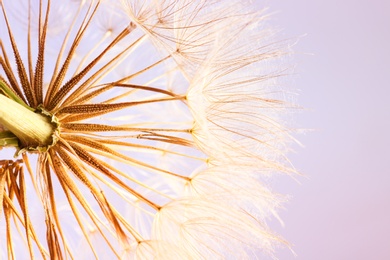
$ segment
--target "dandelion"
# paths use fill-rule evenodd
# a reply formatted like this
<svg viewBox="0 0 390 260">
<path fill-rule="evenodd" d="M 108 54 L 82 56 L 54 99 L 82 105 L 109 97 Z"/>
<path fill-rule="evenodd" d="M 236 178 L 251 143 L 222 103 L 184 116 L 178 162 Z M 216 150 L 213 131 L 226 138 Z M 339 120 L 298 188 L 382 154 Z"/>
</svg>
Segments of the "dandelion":
<svg viewBox="0 0 390 260">
<path fill-rule="evenodd" d="M 273 32 L 266 27 L 264 12 L 253 11 L 245 1 L 189 0 L 52 1 L 34 0 L 0 1 L 0 150 L 0 259 L 113 259 L 188 259 L 251 258 L 273 255 L 275 247 L 285 242 L 267 227 L 266 220 L 271 216 L 277 217 L 276 210 L 284 199 L 268 188 L 267 178 L 275 172 L 290 172 L 284 161 L 285 144 L 289 138 L 287 129 L 278 117 L 287 107 L 284 95 L 278 87 L 277 79 L 285 72 L 278 64 L 284 53 L 281 43 L 273 41 Z M 15 160 L 11 158 L 9 150 L 15 150 Z"/>
</svg>

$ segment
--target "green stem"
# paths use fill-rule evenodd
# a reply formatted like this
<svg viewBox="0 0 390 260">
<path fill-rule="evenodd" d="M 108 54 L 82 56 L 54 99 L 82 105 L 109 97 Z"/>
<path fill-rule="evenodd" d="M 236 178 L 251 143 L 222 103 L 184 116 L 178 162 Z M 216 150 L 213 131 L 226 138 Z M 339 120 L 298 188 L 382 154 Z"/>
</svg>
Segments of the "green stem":
<svg viewBox="0 0 390 260">
<path fill-rule="evenodd" d="M 24 148 L 28 150 L 39 150 L 42 148 L 46 148 L 53 145 L 53 138 L 56 128 L 50 121 L 50 117 L 47 116 L 40 113 L 35 113 L 30 109 L 13 99 L 9 98 L 4 95 L 0 94 L 0 125 L 3 126 L 19 139 L 19 148 L 23 149 Z"/>
<path fill-rule="evenodd" d="M 0 149 L 3 147 L 18 147 L 19 145 L 18 139 L 12 132 L 8 131 L 0 131 Z"/>
<path fill-rule="evenodd" d="M 32 111 L 34 111 L 34 109 L 30 107 L 19 97 L 2 81 L 0 79 L 0 94 L 2 93 L 9 98 L 13 100 L 22 105 L 28 109 Z"/>
</svg>

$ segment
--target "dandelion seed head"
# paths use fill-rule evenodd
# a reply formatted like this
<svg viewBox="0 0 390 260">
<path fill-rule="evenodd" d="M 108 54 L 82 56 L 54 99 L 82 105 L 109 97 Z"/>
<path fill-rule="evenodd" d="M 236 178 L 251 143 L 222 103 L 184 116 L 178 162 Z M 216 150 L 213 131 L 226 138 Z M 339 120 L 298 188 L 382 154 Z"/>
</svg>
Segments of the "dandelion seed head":
<svg viewBox="0 0 390 260">
<path fill-rule="evenodd" d="M 287 243 L 267 227 L 267 219 L 277 216 L 276 211 L 286 199 L 268 187 L 267 178 L 276 172 L 290 172 L 285 157 L 286 142 L 289 138 L 289 129 L 278 119 L 287 106 L 277 79 L 287 72 L 278 62 L 285 53 L 282 42 L 275 42 L 273 32 L 264 25 L 265 15 L 251 9 L 247 2 L 239 1 L 224 2 L 216 0 L 164 0 L 66 1 L 21 0 L 0 2 L 0 98 L 21 111 L 12 119 L 10 110 L 0 104 L 0 152 L 0 240 L 0 258 L 85 259 L 202 259 L 249 258 L 272 255 L 276 247 Z M 12 148 L 17 150 L 18 159 L 8 160 Z M 33 143 L 33 132 L 40 133 Z"/>
</svg>

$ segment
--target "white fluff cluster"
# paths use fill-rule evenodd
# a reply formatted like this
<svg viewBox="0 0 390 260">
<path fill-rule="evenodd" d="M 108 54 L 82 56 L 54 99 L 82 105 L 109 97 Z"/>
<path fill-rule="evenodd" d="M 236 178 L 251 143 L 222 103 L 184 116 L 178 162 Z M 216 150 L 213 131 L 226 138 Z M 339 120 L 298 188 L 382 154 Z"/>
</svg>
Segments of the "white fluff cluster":
<svg viewBox="0 0 390 260">
<path fill-rule="evenodd" d="M 166 102 L 155 102 L 108 113 L 85 122 L 92 123 L 105 123 L 120 126 L 170 130 L 163 131 L 141 130 L 136 133 L 125 130 L 93 136 L 112 150 L 99 149 L 97 143 L 88 151 L 95 154 L 111 172 L 142 197 L 132 194 L 104 176 L 100 178 L 97 170 L 81 161 L 79 166 L 88 174 L 110 204 L 125 232 L 115 230 L 106 220 L 88 187 L 78 185 L 100 223 L 94 222 L 87 213 L 81 213 L 85 221 L 80 224 L 72 216 L 74 212 L 62 190 L 60 183 L 54 183 L 58 209 L 61 213 L 64 233 L 59 243 L 64 245 L 63 258 L 73 254 L 78 259 L 89 259 L 96 257 L 103 259 L 121 258 L 126 259 L 241 259 L 272 258 L 276 247 L 287 243 L 268 229 L 266 221 L 269 217 L 277 217 L 276 210 L 285 199 L 268 188 L 267 180 L 273 173 L 291 173 L 285 157 L 286 143 L 290 140 L 289 130 L 283 123 L 281 116 L 288 106 L 284 93 L 279 87 L 278 78 L 286 73 L 287 66 L 281 64 L 286 53 L 285 43 L 275 41 L 273 31 L 267 27 L 265 14 L 246 1 L 198 0 L 129 0 L 101 1 L 84 0 L 80 1 L 52 1 L 48 24 L 44 81 L 48 84 L 66 58 L 60 54 L 70 52 L 70 44 L 77 35 L 76 30 L 95 9 L 97 9 L 75 51 L 65 78 L 73 77 L 94 59 L 127 26 L 131 32 L 108 52 L 88 74 L 101 73 L 85 85 L 80 83 L 80 91 L 69 94 L 68 100 L 90 93 L 107 83 L 119 80 L 123 83 L 149 86 L 166 92 L 132 91 L 114 88 L 90 100 L 96 102 L 148 100 L 169 92 L 185 98 Z M 42 11 L 47 7 L 47 1 L 19 1 L 12 3 L 1 2 L 17 38 L 23 40 L 30 25 L 33 39 L 39 36 L 38 5 L 43 3 Z M 37 233 L 42 241 L 42 248 L 46 248 L 44 234 L 38 226 L 46 217 L 40 201 L 45 203 L 46 185 L 41 183 L 37 188 L 28 187 L 32 223 L 37 223 Z M 13 56 L 4 19 L 0 23 L 2 51 Z M 40 154 L 36 164 L 37 169 L 28 184 L 34 186 L 34 179 L 44 178 L 40 165 L 48 158 Z M 90 135 L 70 128 L 61 132 L 69 142 L 81 142 L 71 134 Z M 22 231 L 17 248 L 27 246 Z M 65 99 L 53 109 L 60 114 Z M 0 239 L 3 260 L 7 251 Z M 0 68 L 1 77 L 7 79 L 6 71 Z M 41 247 L 34 246 L 35 253 L 42 251 Z M 26 52 L 21 51 L 24 60 L 28 60 Z M 78 205 L 78 209 L 82 212 L 86 207 Z M 48 251 L 42 254 L 50 258 Z M 36 49 L 37 41 L 32 41 Z M 183 176 L 178 178 L 173 173 Z M 71 178 L 76 179 L 69 171 Z"/>
</svg>

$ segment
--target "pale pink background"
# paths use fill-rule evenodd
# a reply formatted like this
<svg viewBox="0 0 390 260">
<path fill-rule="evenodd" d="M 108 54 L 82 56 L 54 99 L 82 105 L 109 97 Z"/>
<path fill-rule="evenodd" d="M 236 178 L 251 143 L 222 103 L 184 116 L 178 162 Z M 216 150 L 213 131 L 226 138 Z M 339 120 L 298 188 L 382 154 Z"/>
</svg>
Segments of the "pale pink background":
<svg viewBox="0 0 390 260">
<path fill-rule="evenodd" d="M 281 215 L 285 222 L 284 229 L 276 223 L 271 223 L 281 234 L 291 242 L 299 260 L 353 260 L 390 259 L 390 1 L 371 0 L 269 0 L 270 11 L 280 11 L 273 18 L 271 23 L 285 29 L 281 32 L 288 37 L 304 35 L 295 47 L 297 66 L 296 70 L 297 76 L 293 85 L 300 90 L 298 100 L 301 105 L 308 109 L 297 115 L 296 125 L 316 130 L 296 137 L 305 144 L 304 148 L 295 147 L 296 154 L 290 154 L 294 164 L 308 178 L 299 178 L 301 185 L 291 180 L 278 179 L 277 187 L 280 192 L 293 194 L 293 198 Z M 277 254 L 280 259 L 295 259 L 286 249 Z"/>
<path fill-rule="evenodd" d="M 296 259 L 288 250 L 281 250 L 277 255 L 280 259 L 315 260 L 382 260 L 390 259 L 390 7 L 390 1 L 380 0 L 266 0 L 271 12 L 280 11 L 272 17 L 271 24 L 285 29 L 281 32 L 282 37 L 294 39 L 301 37 L 293 48 L 297 53 L 295 57 L 296 65 L 294 81 L 291 85 L 299 90 L 298 103 L 308 109 L 298 114 L 295 125 L 315 130 L 296 137 L 306 146 L 302 148 L 295 146 L 296 154 L 289 154 L 296 168 L 308 177 L 299 179 L 301 185 L 285 176 L 275 180 L 276 191 L 294 196 L 280 215 L 285 223 L 284 229 L 275 221 L 271 223 L 272 227 L 293 244 L 293 248 L 297 255 Z M 264 5 L 264 0 L 255 0 L 260 6 Z"/>
</svg>

